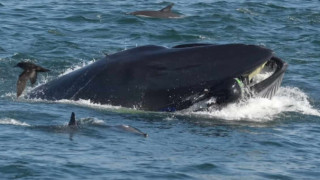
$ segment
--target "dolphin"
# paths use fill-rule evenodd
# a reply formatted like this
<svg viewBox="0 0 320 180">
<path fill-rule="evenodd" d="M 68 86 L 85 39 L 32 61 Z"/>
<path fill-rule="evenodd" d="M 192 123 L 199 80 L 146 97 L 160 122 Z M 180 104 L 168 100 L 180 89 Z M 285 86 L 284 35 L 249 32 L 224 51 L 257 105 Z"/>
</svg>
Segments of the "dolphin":
<svg viewBox="0 0 320 180">
<path fill-rule="evenodd" d="M 17 82 L 17 97 L 19 97 L 22 93 L 26 86 L 27 81 L 30 80 L 30 81 L 33 86 L 37 79 L 37 73 L 40 72 L 47 72 L 51 70 L 49 70 L 40 66 L 34 64 L 30 62 L 20 62 L 14 67 L 19 67 L 23 69 L 24 70 L 19 76 L 19 78 Z"/>
<path fill-rule="evenodd" d="M 149 10 L 143 11 L 137 11 L 129 13 L 129 14 L 137 16 L 149 17 L 156 18 L 177 18 L 181 17 L 181 15 L 174 13 L 171 10 L 174 3 L 171 3 L 171 4 L 160 10 L 156 11 Z"/>
<path fill-rule="evenodd" d="M 143 132 L 136 128 L 132 127 L 128 125 L 116 125 L 114 126 L 107 126 L 107 127 L 112 129 L 115 130 L 119 131 L 123 131 L 131 133 L 138 135 L 141 135 L 145 137 L 148 137 L 148 134 Z M 68 128 L 69 127 L 73 129 L 77 129 L 79 127 L 80 123 L 78 120 L 77 122 L 75 118 L 75 114 L 73 111 L 71 114 L 70 120 L 68 124 Z M 71 135 L 70 138 L 72 139 Z"/>
<path fill-rule="evenodd" d="M 71 114 L 70 122 L 69 120 L 68 126 L 71 127 L 77 127 L 78 125 L 78 123 L 75 118 L 75 114 L 73 111 Z"/>
<path fill-rule="evenodd" d="M 78 128 L 79 123 L 76 121 L 75 117 L 75 113 L 73 111 L 71 114 L 70 120 L 68 124 L 68 127 L 71 129 L 68 129 L 72 131 L 69 131 L 70 135 L 69 133 L 69 138 L 72 142 L 73 138 L 73 136 L 76 130 L 77 132 Z"/>
<path fill-rule="evenodd" d="M 136 128 L 132 127 L 128 125 L 118 125 L 113 127 L 117 129 L 117 130 L 129 132 L 137 135 L 141 135 L 145 137 L 148 137 L 148 134 L 143 132 Z"/>
</svg>

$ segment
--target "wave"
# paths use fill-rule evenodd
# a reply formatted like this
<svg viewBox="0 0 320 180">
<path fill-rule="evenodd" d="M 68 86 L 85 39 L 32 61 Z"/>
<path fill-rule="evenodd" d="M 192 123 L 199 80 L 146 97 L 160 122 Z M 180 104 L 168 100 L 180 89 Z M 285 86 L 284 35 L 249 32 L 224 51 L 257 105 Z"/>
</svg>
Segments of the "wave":
<svg viewBox="0 0 320 180">
<path fill-rule="evenodd" d="M 30 126 L 30 125 L 24 122 L 21 122 L 17 120 L 9 118 L 3 118 L 5 119 L 0 119 L 0 124 L 5 125 L 9 125 L 24 126 Z"/>
<path fill-rule="evenodd" d="M 91 64 L 96 61 L 94 58 L 93 60 L 86 62 L 87 61 L 82 61 L 82 62 L 75 65 L 67 69 L 62 73 L 59 75 L 57 76 L 59 77 L 63 76 L 77 70 L 90 64 Z"/>
<path fill-rule="evenodd" d="M 78 129 L 68 126 L 68 122 L 66 120 L 66 123 L 62 125 L 37 125 L 31 126 L 32 129 L 36 129 L 48 131 L 59 132 L 74 132 L 72 131 Z M 82 118 L 77 120 L 79 126 L 77 127 L 79 128 L 83 128 L 93 126 L 104 127 L 108 127 L 104 121 L 99 119 L 93 118 Z"/>
<path fill-rule="evenodd" d="M 72 22 L 88 22 L 95 23 L 100 22 L 100 19 L 86 17 L 81 15 L 73 15 L 75 16 L 71 16 L 63 18 L 59 18 L 58 20 L 64 20 Z"/>
<path fill-rule="evenodd" d="M 311 105 L 309 101 L 309 97 L 302 91 L 298 88 L 294 87 L 281 87 L 276 94 L 272 99 L 261 98 L 259 97 L 251 98 L 247 100 L 236 103 L 230 104 L 225 107 L 221 109 L 211 109 L 204 111 L 197 112 L 189 111 L 183 111 L 182 114 L 197 115 L 212 118 L 217 118 L 227 120 L 241 120 L 259 122 L 263 122 L 275 120 L 277 118 L 283 113 L 288 112 L 294 112 L 306 115 L 320 116 L 320 111 L 316 109 Z"/>
<path fill-rule="evenodd" d="M 93 59 L 89 61 L 80 60 L 82 61 L 66 69 L 60 74 L 56 77 L 48 76 L 50 75 L 45 74 L 38 76 L 37 82 L 33 87 L 28 84 L 22 95 L 20 99 L 23 101 L 23 96 L 27 94 L 33 90 L 34 89 L 52 80 L 68 74 L 79 69 L 92 63 L 96 61 L 96 59 Z M 0 94 L 0 98 L 9 98 L 13 100 L 16 100 L 17 98 L 16 96 L 16 92 L 7 92 L 1 95 Z M 31 61 L 30 59 L 26 58 L 21 58 L 25 61 Z M 17 53 L 14 55 L 18 55 L 20 56 L 22 54 Z M 0 58 L 0 61 L 5 60 L 5 59 Z"/>
<path fill-rule="evenodd" d="M 0 52 L 6 52 L 5 49 L 3 49 L 0 45 Z"/>
<path fill-rule="evenodd" d="M 320 111 L 312 106 L 306 93 L 298 88 L 294 87 L 280 87 L 280 88 L 274 97 L 271 99 L 256 97 L 251 98 L 245 101 L 241 101 L 237 103 L 233 103 L 219 109 L 213 108 L 207 110 L 199 111 L 195 112 L 193 108 L 191 108 L 173 113 L 173 115 L 192 116 L 202 117 L 206 118 L 228 120 L 241 121 L 264 122 L 271 121 L 275 120 L 283 115 L 283 113 L 290 112 L 299 113 L 305 115 L 309 115 L 316 116 L 320 117 Z M 104 110 L 113 111 L 120 113 L 139 113 L 143 114 L 148 113 L 163 113 L 161 112 L 148 112 L 136 109 L 137 108 L 127 108 L 119 106 L 114 106 L 109 104 L 105 104 L 95 103 L 90 100 L 81 99 L 77 100 L 69 100 L 65 99 L 61 100 L 51 101 L 39 99 L 26 99 L 20 98 L 21 101 L 35 102 L 56 103 L 68 104 L 85 107 L 96 109 L 100 109 Z M 7 93 L 6 96 L 15 96 L 15 93 Z"/>
<path fill-rule="evenodd" d="M 97 109 L 119 109 L 122 107 L 120 106 L 114 106 L 107 104 L 105 104 L 95 103 L 90 100 L 88 100 L 80 99 L 75 101 L 73 100 L 61 99 L 63 100 L 59 100 L 53 101 L 58 103 L 69 104 L 83 106 L 92 108 Z"/>
<path fill-rule="evenodd" d="M 82 118 L 78 120 L 78 124 L 79 123 L 82 125 L 91 125 L 102 126 L 106 125 L 104 121 L 96 118 Z"/>
<path fill-rule="evenodd" d="M 316 109 L 310 104 L 309 97 L 302 91 L 298 88 L 294 87 L 281 87 L 275 96 L 271 99 L 256 97 L 248 99 L 248 100 L 230 104 L 220 109 L 211 108 L 212 109 L 195 112 L 192 108 L 180 111 L 173 113 L 173 115 L 191 116 L 198 116 L 213 119 L 231 120 L 238 121 L 265 122 L 274 120 L 280 117 L 284 113 L 288 112 L 292 112 L 299 113 L 305 115 L 320 116 L 320 111 Z M 89 100 L 85 100 L 81 99 L 76 101 L 63 99 L 65 100 L 61 100 L 53 101 L 55 103 L 60 103 L 69 104 L 86 107 L 97 109 L 109 110 L 114 111 L 121 113 L 151 113 L 151 112 L 148 112 L 136 110 L 135 108 L 126 108 L 119 106 L 115 106 L 108 104 L 103 104 L 95 103 Z M 31 100 L 34 101 L 48 102 L 49 101 L 43 100 Z M 158 112 L 152 112 L 153 114 Z"/>
</svg>

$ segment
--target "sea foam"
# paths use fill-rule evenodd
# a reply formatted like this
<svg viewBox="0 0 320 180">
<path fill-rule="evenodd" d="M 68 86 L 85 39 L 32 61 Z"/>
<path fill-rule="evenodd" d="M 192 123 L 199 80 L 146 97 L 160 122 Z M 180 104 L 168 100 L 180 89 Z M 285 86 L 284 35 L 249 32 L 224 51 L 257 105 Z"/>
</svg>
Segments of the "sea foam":
<svg viewBox="0 0 320 180">
<path fill-rule="evenodd" d="M 302 91 L 298 88 L 294 87 L 281 87 L 276 94 L 272 99 L 269 99 L 257 97 L 248 99 L 248 100 L 230 104 L 226 106 L 221 109 L 215 109 L 213 108 L 205 111 L 195 112 L 185 112 L 183 113 L 221 119 L 228 120 L 242 120 L 260 122 L 268 121 L 273 120 L 278 117 L 281 113 L 290 112 L 295 112 L 307 115 L 320 116 L 320 111 L 314 108 L 310 103 L 308 96 Z"/>
<path fill-rule="evenodd" d="M 2 118 L 4 119 L 0 119 L 0 124 L 5 125 L 9 125 L 24 126 L 30 126 L 30 125 L 24 122 L 21 122 L 17 120 L 9 118 Z"/>
</svg>

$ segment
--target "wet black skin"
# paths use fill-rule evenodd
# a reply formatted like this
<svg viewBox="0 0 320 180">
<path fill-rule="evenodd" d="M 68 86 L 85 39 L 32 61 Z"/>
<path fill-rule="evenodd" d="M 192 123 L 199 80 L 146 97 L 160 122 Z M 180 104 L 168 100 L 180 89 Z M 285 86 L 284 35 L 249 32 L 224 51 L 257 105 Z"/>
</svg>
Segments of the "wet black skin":
<svg viewBox="0 0 320 180">
<path fill-rule="evenodd" d="M 272 57 L 272 51 L 262 47 L 253 45 L 235 44 L 218 45 L 206 44 L 188 44 L 169 48 L 151 45 L 139 47 L 119 52 L 105 57 L 87 66 L 54 80 L 35 89 L 29 94 L 29 98 L 38 98 L 52 100 L 68 99 L 72 100 L 85 99 L 90 99 L 93 103 L 107 104 L 138 109 L 156 111 L 178 110 L 186 108 L 195 103 L 197 98 L 209 98 L 213 96 L 220 98 L 222 103 L 235 100 L 229 98 L 227 93 L 230 87 L 234 85 L 234 78 L 242 74 L 253 70 L 264 62 Z"/>
</svg>

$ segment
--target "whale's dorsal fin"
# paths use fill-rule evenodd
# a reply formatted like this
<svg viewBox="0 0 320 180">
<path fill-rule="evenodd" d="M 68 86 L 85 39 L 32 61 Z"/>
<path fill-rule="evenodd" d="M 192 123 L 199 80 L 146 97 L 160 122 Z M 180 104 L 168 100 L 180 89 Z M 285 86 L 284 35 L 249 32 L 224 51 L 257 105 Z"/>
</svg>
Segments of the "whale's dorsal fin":
<svg viewBox="0 0 320 180">
<path fill-rule="evenodd" d="M 175 3 L 171 3 L 171 4 L 160 10 L 160 12 L 171 12 L 172 7 L 174 4 Z"/>
<path fill-rule="evenodd" d="M 76 123 L 75 114 L 76 113 L 72 112 L 70 120 L 68 124 L 68 126 L 73 126 L 78 125 Z"/>
</svg>

